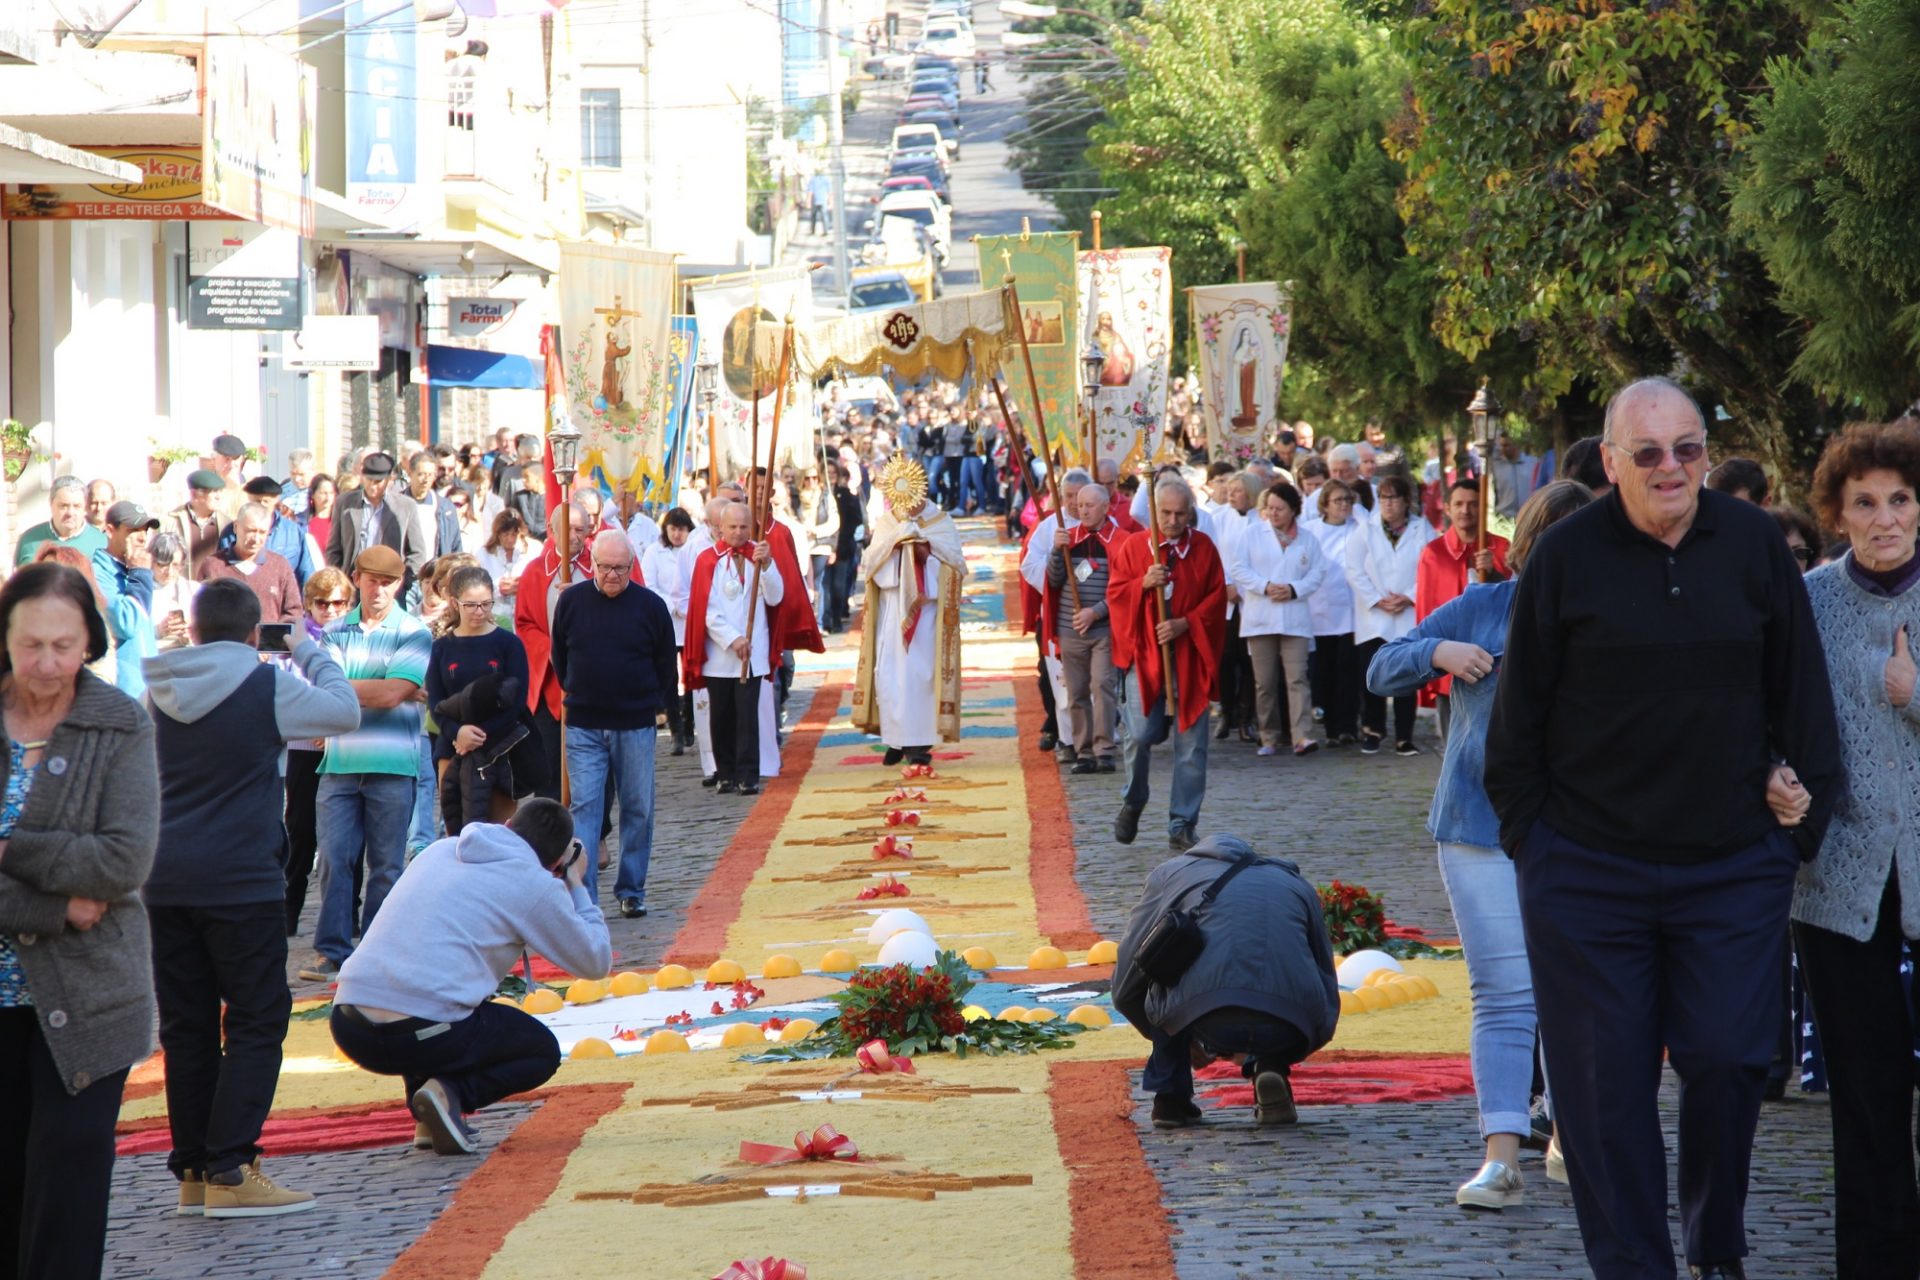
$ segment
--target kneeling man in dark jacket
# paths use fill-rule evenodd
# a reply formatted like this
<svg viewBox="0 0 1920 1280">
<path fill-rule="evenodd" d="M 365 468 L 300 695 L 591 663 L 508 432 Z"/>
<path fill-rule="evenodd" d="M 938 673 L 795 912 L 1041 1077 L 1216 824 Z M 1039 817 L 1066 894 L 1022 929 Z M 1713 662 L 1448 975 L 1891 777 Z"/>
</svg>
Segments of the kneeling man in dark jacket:
<svg viewBox="0 0 1920 1280">
<path fill-rule="evenodd" d="M 1340 1008 L 1333 958 L 1316 891 L 1291 861 L 1254 856 L 1251 846 L 1235 836 L 1211 836 L 1155 868 L 1119 946 L 1113 985 L 1116 1008 L 1153 1043 L 1142 1082 L 1155 1096 L 1151 1117 L 1156 1128 L 1178 1128 L 1200 1123 L 1202 1114 L 1193 1102 L 1193 1060 L 1232 1057 L 1241 1060 L 1243 1074 L 1254 1082 L 1258 1124 L 1287 1124 L 1296 1120 L 1288 1069 L 1326 1044 L 1334 1033 Z M 1147 982 L 1133 970 L 1141 939 L 1174 905 L 1194 913 L 1205 936 L 1205 949 L 1172 987 Z M 1252 860 L 1203 907 L 1203 895 L 1244 857 Z"/>
</svg>

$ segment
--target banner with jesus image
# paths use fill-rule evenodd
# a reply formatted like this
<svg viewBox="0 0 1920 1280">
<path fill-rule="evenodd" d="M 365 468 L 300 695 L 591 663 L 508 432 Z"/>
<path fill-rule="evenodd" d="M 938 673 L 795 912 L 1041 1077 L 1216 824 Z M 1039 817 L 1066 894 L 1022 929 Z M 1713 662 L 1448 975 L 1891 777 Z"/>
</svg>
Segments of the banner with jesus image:
<svg viewBox="0 0 1920 1280">
<path fill-rule="evenodd" d="M 1084 251 L 1078 255 L 1079 328 L 1088 346 L 1099 349 L 1104 357 L 1099 386 L 1092 398 L 1097 459 L 1118 462 L 1124 471 L 1158 453 L 1164 425 L 1169 384 L 1172 289 L 1171 250 L 1164 246 Z"/>
<path fill-rule="evenodd" d="M 676 273 L 672 254 L 624 246 L 563 242 L 559 288 L 562 335 L 561 359 L 569 420 L 583 435 L 579 472 L 617 493 L 628 492 L 640 500 L 664 498 L 670 485 L 668 449 L 671 441 L 670 340 Z"/>
</svg>

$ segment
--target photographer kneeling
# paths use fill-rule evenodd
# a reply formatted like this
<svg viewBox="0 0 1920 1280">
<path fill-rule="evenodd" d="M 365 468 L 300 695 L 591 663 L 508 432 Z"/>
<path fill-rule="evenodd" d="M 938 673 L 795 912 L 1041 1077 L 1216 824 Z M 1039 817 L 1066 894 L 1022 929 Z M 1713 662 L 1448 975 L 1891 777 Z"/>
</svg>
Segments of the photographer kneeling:
<svg viewBox="0 0 1920 1280">
<path fill-rule="evenodd" d="M 1155 1128 L 1173 1129 L 1202 1123 L 1202 1114 L 1193 1101 L 1193 1067 L 1215 1058 L 1235 1058 L 1255 1087 L 1257 1124 L 1289 1124 L 1297 1120 L 1288 1070 L 1331 1040 L 1340 1008 L 1333 959 L 1317 893 L 1291 861 L 1256 856 L 1248 843 L 1234 836 L 1211 836 L 1155 867 L 1119 946 L 1112 988 L 1115 1007 L 1153 1043 L 1141 1083 L 1155 1095 L 1151 1116 Z"/>
<path fill-rule="evenodd" d="M 611 966 L 611 951 L 605 920 L 584 883 L 592 864 L 576 839 L 568 810 L 556 801 L 534 798 L 523 802 L 507 824 L 476 823 L 428 847 L 408 866 L 360 944 L 342 967 L 330 1027 L 341 1052 L 370 1073 L 402 1076 L 410 1109 L 418 1122 L 415 1145 L 446 1155 L 473 1153 L 477 1141 L 463 1115 L 543 1084 L 559 1069 L 560 1050 L 552 1031 L 521 1010 L 491 1000 L 523 948 L 532 948 L 579 977 L 603 978 Z"/>
</svg>

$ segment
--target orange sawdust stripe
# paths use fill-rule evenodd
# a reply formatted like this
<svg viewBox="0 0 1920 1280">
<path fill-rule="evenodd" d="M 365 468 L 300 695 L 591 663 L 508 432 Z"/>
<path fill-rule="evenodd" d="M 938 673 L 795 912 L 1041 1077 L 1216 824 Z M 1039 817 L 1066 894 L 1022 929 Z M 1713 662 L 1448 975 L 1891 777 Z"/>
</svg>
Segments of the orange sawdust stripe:
<svg viewBox="0 0 1920 1280">
<path fill-rule="evenodd" d="M 1171 1245 L 1172 1229 L 1161 1200 L 1159 1185 L 1147 1165 L 1133 1118 L 1134 1108 L 1126 1061 L 1059 1061 L 1049 1064 L 1049 1096 L 1059 1153 L 1068 1172 L 1072 1254 L 1078 1280 L 1169 1280 L 1176 1275 Z M 1114 1223 L 1127 1224 L 1126 1248 L 1115 1249 Z"/>
<path fill-rule="evenodd" d="M 620 1104 L 630 1086 L 621 1083 L 571 1086 L 550 1092 L 540 1110 L 524 1121 L 466 1181 L 430 1228 L 399 1257 L 385 1274 L 386 1280 L 472 1280 L 480 1276 L 512 1230 L 548 1202 L 586 1131 Z"/>
<path fill-rule="evenodd" d="M 765 863 L 768 852 L 798 798 L 801 784 L 812 764 L 822 732 L 839 709 L 845 682 L 834 682 L 817 688 L 805 717 L 795 727 L 784 750 L 780 775 L 768 782 L 703 885 L 667 953 L 666 960 L 690 966 L 705 966 L 719 959 L 728 931 L 740 913 L 744 892 Z"/>
<path fill-rule="evenodd" d="M 1059 772 L 1049 757 L 1019 769 L 1027 790 L 1027 811 L 1031 818 L 1030 873 L 1039 932 L 1062 950 L 1085 949 L 1101 939 L 1091 922 L 1085 900 L 1075 878 L 1074 829 Z M 1035 679 L 1022 673 L 1013 676 L 1018 732 L 1014 747 L 1016 752 L 1025 750 L 1030 737 L 1037 737 L 1044 716 Z"/>
</svg>

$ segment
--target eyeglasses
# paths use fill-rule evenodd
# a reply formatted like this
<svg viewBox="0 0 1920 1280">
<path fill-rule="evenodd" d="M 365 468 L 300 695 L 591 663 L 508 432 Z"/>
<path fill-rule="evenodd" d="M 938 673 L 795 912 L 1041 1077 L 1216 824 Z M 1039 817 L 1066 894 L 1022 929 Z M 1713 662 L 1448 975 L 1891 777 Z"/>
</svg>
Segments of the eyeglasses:
<svg viewBox="0 0 1920 1280">
<path fill-rule="evenodd" d="M 493 598 L 481 601 L 462 601 L 456 602 L 459 608 L 464 610 L 483 611 L 490 610 L 494 604 Z"/>
<path fill-rule="evenodd" d="M 1703 440 L 1681 441 L 1670 448 L 1651 444 L 1630 449 L 1610 441 L 1606 442 L 1609 447 L 1630 456 L 1635 465 L 1642 470 L 1651 470 L 1659 467 L 1670 453 L 1675 463 L 1683 467 L 1697 462 L 1703 458 L 1706 446 Z"/>
<path fill-rule="evenodd" d="M 1790 552 L 1796 560 L 1802 564 L 1809 564 L 1815 559 L 1815 552 L 1813 548 L 1805 546 L 1790 547 Z"/>
<path fill-rule="evenodd" d="M 317 608 L 322 607 L 343 609 L 351 606 L 351 600 L 343 598 L 328 598 L 312 601 L 312 607 Z"/>
<path fill-rule="evenodd" d="M 592 566 L 595 575 L 619 575 L 624 576 L 631 573 L 631 564 L 605 565 L 595 561 Z"/>
</svg>

